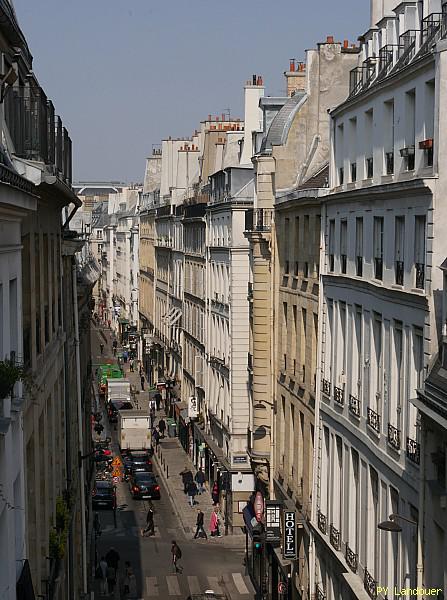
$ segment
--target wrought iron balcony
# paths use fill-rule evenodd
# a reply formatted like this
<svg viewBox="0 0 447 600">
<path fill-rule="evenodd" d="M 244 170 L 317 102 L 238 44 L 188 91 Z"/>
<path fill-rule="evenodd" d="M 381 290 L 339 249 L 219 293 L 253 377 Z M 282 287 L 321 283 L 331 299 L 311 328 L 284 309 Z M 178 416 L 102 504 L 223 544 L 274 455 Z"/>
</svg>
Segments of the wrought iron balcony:
<svg viewBox="0 0 447 600">
<path fill-rule="evenodd" d="M 359 93 L 363 89 L 368 87 L 374 78 L 376 73 L 377 57 L 370 57 L 364 61 L 361 66 L 356 67 L 350 71 L 350 80 L 349 95 L 353 96 Z"/>
<path fill-rule="evenodd" d="M 337 530 L 331 523 L 330 528 L 330 542 L 331 544 L 337 551 L 340 550 L 340 543 L 341 539 L 340 532 L 341 531 Z"/>
<path fill-rule="evenodd" d="M 273 211 L 272 209 L 256 208 L 258 209 L 248 209 L 245 214 L 245 231 L 264 231 L 266 232 L 271 230 Z"/>
<path fill-rule="evenodd" d="M 404 265 L 403 261 L 395 261 L 395 283 L 398 285 L 403 285 L 404 283 Z"/>
<path fill-rule="evenodd" d="M 351 570 L 355 573 L 357 572 L 358 564 L 358 555 L 350 548 L 348 544 L 346 544 L 346 551 L 345 555 L 346 561 Z"/>
<path fill-rule="evenodd" d="M 326 600 L 326 596 L 324 592 L 319 585 L 316 585 L 316 592 L 315 597 L 316 595 L 316 600 Z"/>
<path fill-rule="evenodd" d="M 389 423 L 388 426 L 388 442 L 390 446 L 396 450 L 400 450 L 401 442 L 400 434 L 400 430 L 395 427 Z"/>
<path fill-rule="evenodd" d="M 349 411 L 355 416 L 359 418 L 360 416 L 360 402 L 358 398 L 352 395 L 349 395 Z"/>
<path fill-rule="evenodd" d="M 372 576 L 368 571 L 366 567 L 365 569 L 364 574 L 364 587 L 371 599 L 375 600 L 377 597 L 377 583 Z"/>
<path fill-rule="evenodd" d="M 389 44 L 382 47 L 379 51 L 379 66 L 378 70 L 379 72 L 378 77 L 381 78 L 385 77 L 396 59 L 399 47 L 398 45 L 393 45 Z"/>
<path fill-rule="evenodd" d="M 330 398 L 331 394 L 331 383 L 329 380 L 323 379 L 322 380 L 322 393 L 326 395 L 326 396 Z"/>
<path fill-rule="evenodd" d="M 396 68 L 401 68 L 407 65 L 412 59 L 415 55 L 416 51 L 416 45 L 417 37 L 419 33 L 417 30 L 409 30 L 400 35 L 399 39 L 398 58 L 396 64 Z"/>
<path fill-rule="evenodd" d="M 336 386 L 334 386 L 334 400 L 338 405 L 343 406 L 344 406 L 345 400 L 345 393 L 343 388 L 340 388 Z"/>
<path fill-rule="evenodd" d="M 318 527 L 321 532 L 326 535 L 327 533 L 327 518 L 319 509 L 318 512 L 317 516 L 318 522 Z"/>
<path fill-rule="evenodd" d="M 370 408 L 368 406 L 367 413 L 367 424 L 374 430 L 378 433 L 380 433 L 380 415 Z"/>
<path fill-rule="evenodd" d="M 389 175 L 394 174 L 394 153 L 395 152 L 391 151 L 390 152 L 386 152 L 385 156 L 386 170 L 386 174 Z"/>
<path fill-rule="evenodd" d="M 420 289 L 424 289 L 425 277 L 425 265 L 422 263 L 417 263 L 415 264 L 416 274 L 416 288 Z"/>
<path fill-rule="evenodd" d="M 420 54 L 424 54 L 429 51 L 431 45 L 435 43 L 443 34 L 443 29 L 445 32 L 445 27 L 447 14 L 439 13 L 431 13 L 421 21 L 421 43 Z"/>
<path fill-rule="evenodd" d="M 420 444 L 416 441 L 408 437 L 406 439 L 406 455 L 409 460 L 415 464 L 420 465 Z"/>
</svg>

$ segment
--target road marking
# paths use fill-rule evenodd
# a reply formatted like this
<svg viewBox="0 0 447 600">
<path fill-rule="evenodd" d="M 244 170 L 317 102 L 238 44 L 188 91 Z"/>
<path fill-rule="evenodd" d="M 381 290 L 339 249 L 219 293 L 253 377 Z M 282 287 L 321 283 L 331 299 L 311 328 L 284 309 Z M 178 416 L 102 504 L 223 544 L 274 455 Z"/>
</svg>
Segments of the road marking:
<svg viewBox="0 0 447 600">
<path fill-rule="evenodd" d="M 189 588 L 191 594 L 200 594 L 201 592 L 201 587 L 197 576 L 189 576 L 187 577 Z"/>
<path fill-rule="evenodd" d="M 233 598 L 239 596 L 238 591 L 234 583 L 231 573 L 224 573 L 223 576 L 225 590 L 227 594 L 230 598 Z"/>
<path fill-rule="evenodd" d="M 242 576 L 241 573 L 233 573 L 232 576 L 237 589 L 239 594 L 243 595 L 245 594 L 249 594 L 249 590 L 246 586 Z"/>
<path fill-rule="evenodd" d="M 219 584 L 219 582 L 220 578 L 216 577 L 212 577 L 208 576 L 207 579 L 209 584 L 209 588 L 213 590 L 215 593 L 219 594 L 223 594 L 223 591 Z"/>
<path fill-rule="evenodd" d="M 158 596 L 159 594 L 159 589 L 157 579 L 157 577 L 146 577 L 146 581 L 147 595 L 150 596 Z"/>
<path fill-rule="evenodd" d="M 174 595 L 179 595 L 181 594 L 178 582 L 177 576 L 175 575 L 168 575 L 170 576 L 166 576 L 166 579 L 168 587 L 169 595 L 173 596 Z"/>
</svg>

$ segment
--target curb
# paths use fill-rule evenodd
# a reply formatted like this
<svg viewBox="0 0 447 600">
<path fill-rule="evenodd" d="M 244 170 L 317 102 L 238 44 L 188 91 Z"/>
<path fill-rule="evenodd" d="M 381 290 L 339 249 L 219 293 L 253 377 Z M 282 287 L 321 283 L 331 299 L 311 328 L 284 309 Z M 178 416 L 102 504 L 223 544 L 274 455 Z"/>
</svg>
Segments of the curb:
<svg viewBox="0 0 447 600">
<path fill-rule="evenodd" d="M 178 520 L 181 524 L 184 532 L 186 534 L 188 533 L 186 529 L 181 515 L 178 510 L 169 486 L 165 477 L 164 471 L 158 459 L 156 452 L 154 452 L 152 459 L 156 462 L 159 474 L 163 477 L 164 484 L 167 491 L 173 509 L 176 516 Z"/>
</svg>

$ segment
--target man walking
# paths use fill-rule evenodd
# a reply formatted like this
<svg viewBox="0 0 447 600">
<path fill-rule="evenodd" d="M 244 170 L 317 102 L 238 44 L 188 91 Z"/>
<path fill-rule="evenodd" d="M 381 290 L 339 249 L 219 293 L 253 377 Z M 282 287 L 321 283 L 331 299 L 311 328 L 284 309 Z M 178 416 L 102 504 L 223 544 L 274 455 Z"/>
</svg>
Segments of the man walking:
<svg viewBox="0 0 447 600">
<path fill-rule="evenodd" d="M 204 488 L 205 479 L 205 475 L 202 470 L 201 466 L 195 476 L 195 480 L 197 484 L 198 488 L 198 493 L 201 494 L 205 492 L 205 486 Z"/>
<path fill-rule="evenodd" d="M 104 344 L 102 343 L 100 343 L 100 351 L 102 357 L 104 350 Z"/>
<path fill-rule="evenodd" d="M 171 550 L 173 573 L 178 573 L 176 572 L 182 573 L 184 568 L 179 565 L 179 562 L 182 556 L 182 552 L 180 548 L 177 544 L 175 540 L 172 541 Z"/>
<path fill-rule="evenodd" d="M 188 490 L 188 485 L 190 481 L 193 481 L 193 477 L 192 473 L 188 468 L 186 465 L 183 470 L 178 474 L 182 477 L 182 481 L 184 489 L 184 493 L 187 494 Z"/>
<path fill-rule="evenodd" d="M 144 389 L 145 379 L 144 374 L 141 372 L 140 380 L 141 384 L 141 390 L 144 391 L 145 387 Z"/>
<path fill-rule="evenodd" d="M 145 529 L 142 530 L 142 536 L 143 538 L 147 532 L 149 536 L 151 536 L 155 534 L 154 525 L 154 512 L 151 504 L 149 507 L 146 519 L 146 525 Z"/>
<path fill-rule="evenodd" d="M 204 527 L 204 514 L 199 507 L 196 521 L 196 531 L 193 539 L 196 539 L 203 534 L 205 538 L 206 539 L 207 539 L 207 535 L 205 530 Z"/>
<path fill-rule="evenodd" d="M 197 488 L 195 483 L 194 480 L 190 480 L 187 485 L 187 490 L 189 502 L 191 507 L 193 507 L 195 503 L 195 497 L 197 493 Z"/>
<path fill-rule="evenodd" d="M 158 392 L 157 392 L 154 397 L 156 403 L 156 407 L 157 411 L 160 411 L 160 407 L 162 398 L 160 393 Z"/>
<path fill-rule="evenodd" d="M 165 437 L 166 423 L 163 418 L 161 418 L 158 423 L 158 427 L 162 438 L 164 438 Z"/>
</svg>

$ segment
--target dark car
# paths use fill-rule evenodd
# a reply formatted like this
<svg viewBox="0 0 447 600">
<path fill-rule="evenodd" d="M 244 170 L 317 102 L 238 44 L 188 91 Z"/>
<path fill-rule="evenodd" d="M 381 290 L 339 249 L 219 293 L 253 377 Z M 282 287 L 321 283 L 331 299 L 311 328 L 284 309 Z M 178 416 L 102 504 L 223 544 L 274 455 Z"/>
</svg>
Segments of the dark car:
<svg viewBox="0 0 447 600">
<path fill-rule="evenodd" d="M 109 450 L 110 442 L 111 444 L 111 439 L 110 437 L 106 437 L 104 440 L 100 440 L 95 442 L 95 449 L 98 450 Z"/>
<path fill-rule="evenodd" d="M 112 462 L 113 458 L 110 452 L 110 454 L 103 453 L 105 452 L 101 450 L 99 451 L 95 451 L 94 460 L 97 466 L 101 466 L 101 463 L 104 463 L 103 467 L 108 465 Z"/>
<path fill-rule="evenodd" d="M 130 467 L 129 471 L 152 471 L 152 461 L 149 452 L 145 451 L 132 451 L 130 455 L 131 461 Z"/>
<path fill-rule="evenodd" d="M 129 410 L 134 408 L 132 403 L 128 401 L 118 400 L 113 400 L 108 402 L 107 407 L 108 418 L 110 423 L 118 423 L 118 410 Z"/>
<path fill-rule="evenodd" d="M 108 508 L 112 509 L 116 507 L 116 497 L 114 485 L 110 481 L 96 480 L 92 492 L 92 506 L 94 509 L 99 508 Z"/>
<path fill-rule="evenodd" d="M 160 499 L 160 487 L 154 474 L 149 472 L 136 472 L 129 478 L 129 485 L 131 493 L 134 499 Z"/>
</svg>

